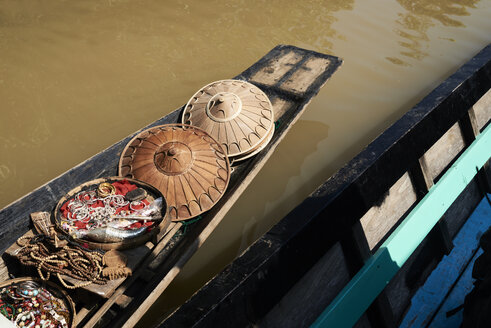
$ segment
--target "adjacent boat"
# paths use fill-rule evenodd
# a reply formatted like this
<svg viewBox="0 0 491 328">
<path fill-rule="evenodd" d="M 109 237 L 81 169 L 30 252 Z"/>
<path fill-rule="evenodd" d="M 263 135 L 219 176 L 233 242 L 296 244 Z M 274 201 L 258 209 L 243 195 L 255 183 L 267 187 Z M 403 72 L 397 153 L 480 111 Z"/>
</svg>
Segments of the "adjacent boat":
<svg viewBox="0 0 491 328">
<path fill-rule="evenodd" d="M 253 150 L 262 149 L 254 156 L 241 157 L 241 162 L 235 163 L 225 193 L 213 208 L 192 221 L 173 222 L 144 245 L 123 251 L 128 261 L 127 266 L 133 270 L 131 277 L 112 280 L 105 285 L 92 285 L 69 292 L 75 304 L 76 315 L 74 322 L 79 327 L 133 327 L 175 277 L 183 266 L 203 243 L 218 224 L 259 171 L 311 100 L 342 63 L 339 58 L 306 50 L 291 46 L 281 45 L 276 47 L 249 68 L 235 78 L 252 83 L 261 89 L 269 98 L 272 104 L 275 129 L 274 134 L 265 136 L 270 142 L 266 145 L 262 143 Z M 181 122 L 182 108 L 181 108 L 131 135 L 30 193 L 0 211 L 0 247 L 2 252 L 6 252 L 0 264 L 0 280 L 6 280 L 13 275 L 18 277 L 27 274 L 10 255 L 16 252 L 15 242 L 18 238 L 29 233 L 31 227 L 29 215 L 34 212 L 53 211 L 60 198 L 74 188 L 88 181 L 100 178 L 117 176 L 121 154 L 130 140 L 146 129 L 160 125 Z M 186 234 L 182 233 L 182 226 L 186 226 Z"/>
<path fill-rule="evenodd" d="M 476 256 L 478 236 L 491 225 L 491 211 L 483 212 L 482 207 L 490 206 L 483 197 L 491 190 L 491 46 L 488 45 L 436 88 L 328 180 L 171 315 L 161 322 L 160 327 L 262 326 L 267 327 L 399 327 L 430 327 L 449 310 L 447 296 L 452 295 L 459 278 L 470 271 L 468 265 Z M 432 276 L 438 299 L 429 301 L 428 294 L 417 299 L 417 291 L 438 263 L 438 270 Z M 446 258 L 458 258 L 447 267 L 440 259 L 447 254 Z M 476 209 L 485 215 L 480 219 L 470 214 Z M 468 231 L 469 224 L 475 228 Z"/>
</svg>

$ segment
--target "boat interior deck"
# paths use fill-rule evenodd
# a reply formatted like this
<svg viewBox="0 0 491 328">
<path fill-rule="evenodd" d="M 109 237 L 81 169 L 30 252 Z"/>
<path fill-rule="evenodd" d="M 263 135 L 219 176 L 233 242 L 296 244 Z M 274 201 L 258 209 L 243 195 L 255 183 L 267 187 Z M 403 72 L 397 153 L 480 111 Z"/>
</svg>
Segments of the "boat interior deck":
<svg viewBox="0 0 491 328">
<path fill-rule="evenodd" d="M 489 200 L 490 194 L 488 194 L 488 198 L 484 197 L 457 234 L 453 241 L 454 247 L 449 254 L 444 256 L 437 266 L 431 273 L 424 284 L 419 289 L 411 299 L 411 304 L 399 327 L 403 328 L 416 327 L 457 328 L 461 326 L 463 318 L 463 309 L 458 310 L 464 303 L 465 296 L 473 289 L 472 272 L 475 260 L 482 254 L 482 250 L 479 246 L 479 239 L 491 226 L 491 204 Z"/>
</svg>

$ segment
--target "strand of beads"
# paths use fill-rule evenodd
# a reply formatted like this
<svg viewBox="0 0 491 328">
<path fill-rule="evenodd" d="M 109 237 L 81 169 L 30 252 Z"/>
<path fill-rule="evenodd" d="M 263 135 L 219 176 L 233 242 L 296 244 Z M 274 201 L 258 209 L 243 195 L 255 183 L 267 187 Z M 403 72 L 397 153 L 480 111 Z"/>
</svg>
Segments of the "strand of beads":
<svg viewBox="0 0 491 328">
<path fill-rule="evenodd" d="M 51 249 L 41 240 L 30 242 L 26 242 L 23 238 L 22 246 L 16 255 L 19 260 L 23 265 L 36 267 L 39 275 L 42 280 L 48 280 L 54 273 L 59 279 L 61 284 L 67 288 L 72 289 L 86 286 L 93 283 L 100 284 L 106 284 L 108 280 L 102 277 L 102 254 L 96 251 L 90 251 L 75 245 L 69 244 L 59 249 Z M 81 281 L 81 283 L 74 285 L 68 285 L 62 277 L 63 274 Z"/>
</svg>

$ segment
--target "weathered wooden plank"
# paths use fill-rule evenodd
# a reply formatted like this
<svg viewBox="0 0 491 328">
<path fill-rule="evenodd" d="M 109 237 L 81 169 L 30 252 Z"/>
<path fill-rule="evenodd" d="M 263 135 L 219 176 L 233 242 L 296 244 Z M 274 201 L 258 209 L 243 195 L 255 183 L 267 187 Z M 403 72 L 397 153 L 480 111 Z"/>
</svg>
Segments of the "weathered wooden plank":
<svg viewBox="0 0 491 328">
<path fill-rule="evenodd" d="M 292 92 L 301 94 L 307 91 L 307 90 L 318 77 L 321 74 L 328 68 L 331 63 L 330 59 L 322 58 L 308 58 L 297 70 L 282 83 L 282 88 Z"/>
<path fill-rule="evenodd" d="M 476 174 L 476 167 L 480 168 L 491 158 L 491 125 L 477 137 L 475 141 L 459 158 L 401 224 L 374 255 L 314 323 L 312 327 L 324 327 L 328 326 L 345 327 L 351 327 L 364 312 L 371 303 L 405 262 L 462 191 Z"/>
<path fill-rule="evenodd" d="M 128 296 L 123 294 L 124 295 L 121 295 L 116 299 L 115 304 L 123 308 L 124 308 L 128 305 L 129 305 L 132 299 L 132 298 Z"/>
<path fill-rule="evenodd" d="M 452 239 L 449 233 L 447 223 L 444 216 L 435 226 L 430 233 L 428 237 L 431 241 L 431 243 L 435 244 L 437 248 L 441 249 L 443 253 L 448 254 L 451 250 L 453 248 Z M 416 193 L 418 197 L 418 201 L 422 199 L 428 192 L 428 190 L 433 186 L 433 181 L 429 181 L 424 177 L 429 175 L 424 172 L 418 159 L 418 163 L 410 168 L 410 174 Z M 468 144 L 472 143 L 475 137 L 474 135 L 473 138 Z"/>
<path fill-rule="evenodd" d="M 375 247 L 387 234 L 415 202 L 417 198 L 415 191 L 408 173 L 405 173 L 388 191 L 388 193 L 380 205 L 374 205 L 360 220 L 370 248 L 372 251 Z"/>
<path fill-rule="evenodd" d="M 83 306 L 78 309 L 76 315 L 74 319 L 74 327 L 77 327 L 83 319 L 93 311 L 95 307 L 95 303 L 90 304 L 92 305 Z"/>
<path fill-rule="evenodd" d="M 271 101 L 274 109 L 274 113 L 277 117 L 281 119 L 287 111 L 287 110 L 291 109 L 294 104 L 293 103 L 293 102 L 288 100 L 277 97 L 272 97 Z M 281 122 L 282 121 L 277 119 L 277 121 Z"/>
<path fill-rule="evenodd" d="M 462 150 L 464 147 L 464 141 L 458 121 L 420 158 L 420 163 L 425 174 L 425 179 L 430 187 L 435 180 Z"/>
<path fill-rule="evenodd" d="M 8 268 L 5 263 L 3 259 L 4 258 L 0 258 L 0 281 L 4 281 L 9 279 L 9 275 Z"/>
<path fill-rule="evenodd" d="M 292 288 L 258 324 L 259 326 L 270 327 L 308 327 L 334 298 L 337 294 L 348 282 L 350 278 L 348 270 L 340 244 L 338 243 L 333 246 L 309 271 L 302 279 L 295 284 Z"/>
<path fill-rule="evenodd" d="M 476 128 L 479 132 L 491 119 L 491 90 L 482 96 L 482 97 L 472 108 L 474 114 L 476 119 Z"/>
<path fill-rule="evenodd" d="M 266 65 L 251 76 L 250 79 L 253 82 L 259 82 L 266 85 L 271 86 L 276 85 L 285 74 L 304 57 L 299 53 L 287 51 L 289 50 L 284 48 L 278 56 L 270 59 Z"/>
<path fill-rule="evenodd" d="M 483 234 L 491 225 L 491 208 L 484 197 L 456 236 L 454 240 L 455 247 L 449 255 L 444 257 L 433 271 L 424 284 L 413 297 L 411 301 L 411 306 L 401 323 L 400 327 L 425 327 L 429 325 L 437 311 L 439 311 L 445 299 L 453 287 L 455 283 L 468 266 L 470 261 L 474 257 L 479 246 L 479 236 Z M 455 307 L 463 303 L 464 299 L 461 298 L 459 303 Z"/>
</svg>

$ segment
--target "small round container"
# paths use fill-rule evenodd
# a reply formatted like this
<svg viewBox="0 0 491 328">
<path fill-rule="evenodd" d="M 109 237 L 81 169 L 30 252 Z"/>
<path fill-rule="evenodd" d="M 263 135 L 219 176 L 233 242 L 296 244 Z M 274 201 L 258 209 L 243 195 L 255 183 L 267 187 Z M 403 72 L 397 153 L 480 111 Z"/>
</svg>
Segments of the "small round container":
<svg viewBox="0 0 491 328">
<path fill-rule="evenodd" d="M 78 243 L 92 249 L 100 249 L 104 250 L 117 249 L 124 249 L 133 248 L 143 244 L 149 240 L 160 231 L 165 229 L 170 224 L 170 219 L 166 216 L 167 208 L 166 199 L 158 189 L 147 183 L 135 179 L 119 177 L 109 177 L 92 180 L 82 184 L 68 192 L 65 196 L 60 199 L 54 211 L 54 218 L 57 229 Z M 91 240 L 84 238 L 77 238 L 73 236 L 62 227 L 62 221 L 67 220 L 64 217 L 61 209 L 64 204 L 80 192 L 85 191 L 93 191 L 98 192 L 102 198 L 108 193 L 112 192 L 107 185 L 115 182 L 119 182 L 126 180 L 130 183 L 144 189 L 147 194 L 147 200 L 150 202 L 160 197 L 162 198 L 161 216 L 162 220 L 155 220 L 152 226 L 144 233 L 135 237 L 115 242 L 100 242 Z"/>
<path fill-rule="evenodd" d="M 67 321 L 67 327 L 72 328 L 73 326 L 74 318 L 76 313 L 75 309 L 75 305 L 73 301 L 67 293 L 60 287 L 54 283 L 49 281 L 44 281 L 40 279 L 36 278 L 26 277 L 21 277 L 19 278 L 11 279 L 0 283 L 0 290 L 6 287 L 14 285 L 18 286 L 24 283 L 34 282 L 39 285 L 43 288 L 47 290 L 50 294 L 58 300 L 64 303 L 62 304 L 69 312 L 67 316 L 64 316 Z M 15 314 L 18 315 L 18 313 Z"/>
</svg>

